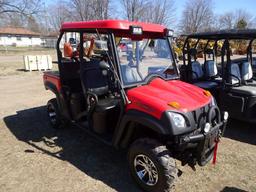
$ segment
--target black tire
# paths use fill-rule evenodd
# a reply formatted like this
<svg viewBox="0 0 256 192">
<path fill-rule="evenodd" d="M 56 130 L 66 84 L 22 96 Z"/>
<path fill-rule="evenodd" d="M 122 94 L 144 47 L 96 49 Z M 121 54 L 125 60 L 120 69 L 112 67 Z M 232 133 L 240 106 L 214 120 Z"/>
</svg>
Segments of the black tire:
<svg viewBox="0 0 256 192">
<path fill-rule="evenodd" d="M 63 123 L 59 109 L 58 104 L 56 98 L 52 98 L 54 99 L 49 100 L 47 104 L 47 112 L 49 120 L 51 125 L 54 129 L 59 129 L 64 127 Z"/>
<path fill-rule="evenodd" d="M 175 159 L 171 157 L 169 150 L 163 145 L 155 140 L 147 138 L 142 138 L 144 139 L 139 139 L 134 142 L 131 146 L 128 153 L 128 161 L 131 174 L 133 178 L 140 187 L 144 190 L 148 192 L 167 192 L 171 191 L 174 187 L 174 183 L 178 173 L 178 169 L 176 168 L 176 164 Z M 145 155 L 153 163 L 155 167 L 150 166 L 149 170 L 154 170 L 154 172 L 150 171 L 153 173 L 157 172 L 157 177 L 151 177 L 154 181 L 149 184 L 144 181 L 149 179 L 149 173 L 147 172 L 142 179 L 138 176 L 138 171 L 139 167 L 144 167 L 139 165 L 140 159 L 138 158 L 144 158 Z"/>
</svg>

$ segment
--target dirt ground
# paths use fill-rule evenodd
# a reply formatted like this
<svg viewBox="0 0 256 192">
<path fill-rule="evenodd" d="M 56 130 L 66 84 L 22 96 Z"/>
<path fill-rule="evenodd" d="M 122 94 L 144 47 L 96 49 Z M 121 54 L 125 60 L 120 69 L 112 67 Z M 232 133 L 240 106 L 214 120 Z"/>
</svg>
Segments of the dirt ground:
<svg viewBox="0 0 256 192">
<path fill-rule="evenodd" d="M 9 75 L 0 73 L 0 176 L 0 191 L 25 192 L 35 191 L 42 192 L 50 191 L 75 192 L 111 192 L 115 191 L 128 192 L 137 192 L 141 191 L 135 185 L 129 175 L 126 160 L 126 155 L 124 151 L 117 151 L 99 142 L 94 140 L 78 129 L 74 127 L 67 129 L 57 131 L 50 128 L 46 116 L 45 103 L 54 96 L 49 92 L 45 91 L 42 82 L 42 72 L 29 72 L 17 71 L 14 66 Z M 256 192 L 256 129 L 255 125 L 251 125 L 237 121 L 232 120 L 229 124 L 225 137 L 221 141 L 219 148 L 217 165 L 208 164 L 206 167 L 197 167 L 196 172 L 187 166 L 183 167 L 177 162 L 178 165 L 183 174 L 179 177 L 175 191 L 180 192 L 188 191 L 193 192 L 242 192 L 247 191 L 252 192 Z M 0 56 L 1 60 L 6 56 Z M 2 64 L 0 61 L 0 69 Z"/>
<path fill-rule="evenodd" d="M 56 61 L 56 54 L 54 49 L 41 48 L 39 49 L 33 48 L 35 49 L 30 48 L 29 50 L 25 49 L 25 50 L 20 48 L 14 52 L 15 51 L 10 50 L 7 52 L 0 50 L 0 76 L 16 75 L 20 74 L 23 75 L 24 71 L 23 56 L 26 55 L 49 55 L 52 57 L 53 61 Z"/>
</svg>

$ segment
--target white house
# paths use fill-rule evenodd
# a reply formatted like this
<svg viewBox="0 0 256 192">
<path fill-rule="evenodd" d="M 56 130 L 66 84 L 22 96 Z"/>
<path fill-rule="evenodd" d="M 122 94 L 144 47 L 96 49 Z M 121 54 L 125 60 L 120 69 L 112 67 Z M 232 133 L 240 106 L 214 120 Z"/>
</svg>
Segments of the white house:
<svg viewBox="0 0 256 192">
<path fill-rule="evenodd" d="M 0 28 L 0 46 L 15 46 L 19 47 L 34 46 L 41 46 L 42 42 L 42 39 L 40 38 L 40 34 L 23 28 L 7 27 L 2 27 L 4 28 Z"/>
</svg>

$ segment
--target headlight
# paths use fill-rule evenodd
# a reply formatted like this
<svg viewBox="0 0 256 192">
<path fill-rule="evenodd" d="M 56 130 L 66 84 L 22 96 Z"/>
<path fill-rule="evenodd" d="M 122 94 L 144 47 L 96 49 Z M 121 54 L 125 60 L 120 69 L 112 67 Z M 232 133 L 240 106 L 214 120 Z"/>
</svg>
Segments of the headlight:
<svg viewBox="0 0 256 192">
<path fill-rule="evenodd" d="M 177 113 L 175 113 L 169 112 L 170 116 L 171 117 L 173 122 L 174 122 L 175 126 L 181 128 L 185 128 L 186 126 L 186 122 L 183 116 Z"/>
</svg>

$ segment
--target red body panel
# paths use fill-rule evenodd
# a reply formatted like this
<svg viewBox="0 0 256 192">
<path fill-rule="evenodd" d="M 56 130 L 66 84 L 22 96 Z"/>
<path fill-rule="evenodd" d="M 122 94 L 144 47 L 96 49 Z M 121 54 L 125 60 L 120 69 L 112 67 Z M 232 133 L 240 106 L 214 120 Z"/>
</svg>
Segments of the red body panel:
<svg viewBox="0 0 256 192">
<path fill-rule="evenodd" d="M 43 76 L 44 85 L 46 82 L 49 82 L 55 85 L 57 89 L 58 93 L 60 91 L 61 87 L 60 77 L 57 75 L 53 74 L 49 72 L 45 72 Z"/>
<path fill-rule="evenodd" d="M 147 85 L 142 86 L 131 89 L 127 91 L 127 95 L 131 103 L 126 106 L 126 110 L 135 109 L 144 112 L 153 116 L 160 119 L 163 112 L 167 110 L 171 110 L 175 111 L 186 112 L 192 111 L 201 107 L 202 107 L 210 102 L 212 97 L 210 96 L 206 96 L 203 89 L 197 87 L 187 83 L 177 80 L 164 81 L 164 79 L 156 78 Z M 175 109 L 167 104 L 171 102 L 178 102 L 180 105 L 180 109 Z"/>
</svg>

